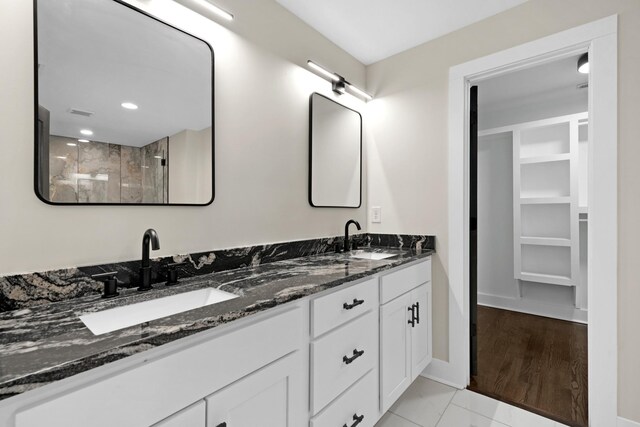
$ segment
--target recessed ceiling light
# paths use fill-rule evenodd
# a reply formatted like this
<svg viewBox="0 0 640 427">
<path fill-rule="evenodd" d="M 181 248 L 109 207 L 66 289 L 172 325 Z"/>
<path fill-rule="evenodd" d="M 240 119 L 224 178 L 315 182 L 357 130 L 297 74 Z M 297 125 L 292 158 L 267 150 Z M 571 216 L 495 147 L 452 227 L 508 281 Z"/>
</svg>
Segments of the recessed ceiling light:
<svg viewBox="0 0 640 427">
<path fill-rule="evenodd" d="M 65 145 L 69 146 L 74 147 L 78 145 L 76 143 L 72 143 L 70 142 Z"/>
<path fill-rule="evenodd" d="M 138 108 L 139 107 L 135 104 L 130 102 L 124 102 L 120 105 L 124 108 L 130 110 L 137 110 Z"/>
<path fill-rule="evenodd" d="M 93 131 L 86 129 L 79 130 L 81 131 L 79 132 L 83 135 L 89 136 L 93 135 Z"/>
<path fill-rule="evenodd" d="M 83 143 L 89 143 L 90 141 L 86 139 L 78 139 L 78 142 Z"/>
</svg>

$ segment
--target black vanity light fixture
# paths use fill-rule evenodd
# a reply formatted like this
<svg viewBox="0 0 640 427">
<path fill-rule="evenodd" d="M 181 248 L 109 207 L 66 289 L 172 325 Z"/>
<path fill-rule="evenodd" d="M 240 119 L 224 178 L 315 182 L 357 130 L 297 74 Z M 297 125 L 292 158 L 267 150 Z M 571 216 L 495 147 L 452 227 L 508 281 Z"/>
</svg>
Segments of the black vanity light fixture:
<svg viewBox="0 0 640 427">
<path fill-rule="evenodd" d="M 332 84 L 332 88 L 334 92 L 340 95 L 346 93 L 347 90 L 353 94 L 363 98 L 368 101 L 374 99 L 371 95 L 367 93 L 348 82 L 345 78 L 338 74 L 332 72 L 308 59 L 307 63 L 309 67 L 324 77 L 329 79 Z"/>
<path fill-rule="evenodd" d="M 192 0 L 193 2 L 202 6 L 225 20 L 232 21 L 235 17 L 230 13 L 222 9 L 208 0 Z"/>
<path fill-rule="evenodd" d="M 583 74 L 589 74 L 589 62 L 588 53 L 583 53 L 578 60 L 577 67 L 578 72 L 582 73 Z"/>
</svg>

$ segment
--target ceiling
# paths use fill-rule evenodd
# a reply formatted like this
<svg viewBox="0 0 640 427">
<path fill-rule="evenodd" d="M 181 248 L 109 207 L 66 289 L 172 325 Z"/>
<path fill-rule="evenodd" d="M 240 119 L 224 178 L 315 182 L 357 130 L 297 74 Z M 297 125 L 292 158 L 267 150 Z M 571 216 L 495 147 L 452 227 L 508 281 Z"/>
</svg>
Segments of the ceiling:
<svg viewBox="0 0 640 427">
<path fill-rule="evenodd" d="M 368 65 L 499 13 L 521 4 L 527 0 L 339 0 L 275 0 L 280 4 L 364 64 Z"/>
<path fill-rule="evenodd" d="M 207 44 L 133 10 L 114 1 L 88 0 L 38 1 L 38 62 L 39 104 L 51 112 L 50 134 L 139 147 L 187 129 L 199 130 L 212 126 L 212 53 Z M 132 111 L 121 107 L 122 102 L 134 102 L 140 109 Z M 93 113 L 90 117 L 70 114 L 70 108 Z M 88 138 L 80 134 L 80 129 L 89 129 L 95 133 Z"/>
<path fill-rule="evenodd" d="M 585 89 L 577 89 L 577 85 L 588 82 L 588 75 L 577 72 L 577 63 L 581 53 L 569 57 L 537 66 L 506 74 L 483 81 L 478 84 L 479 90 L 479 107 L 490 109 L 512 104 L 516 100 L 530 100 L 542 97 L 560 97 L 568 93 L 579 91 L 585 91 Z"/>
</svg>

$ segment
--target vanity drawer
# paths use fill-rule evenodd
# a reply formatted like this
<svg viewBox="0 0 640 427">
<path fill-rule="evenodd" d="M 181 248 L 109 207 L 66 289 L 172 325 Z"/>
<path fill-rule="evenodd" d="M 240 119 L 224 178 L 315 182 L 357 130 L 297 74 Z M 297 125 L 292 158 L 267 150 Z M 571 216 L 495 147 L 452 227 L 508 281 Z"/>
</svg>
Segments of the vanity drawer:
<svg viewBox="0 0 640 427">
<path fill-rule="evenodd" d="M 371 370 L 362 378 L 342 395 L 328 406 L 324 411 L 311 420 L 310 427 L 337 427 L 350 426 L 363 416 L 357 427 L 373 427 L 377 420 L 378 411 L 377 406 L 377 380 L 375 370 Z"/>
<path fill-rule="evenodd" d="M 378 333 L 377 311 L 371 311 L 367 314 L 354 320 L 334 331 L 317 340 L 311 344 L 311 399 L 312 413 L 315 414 L 364 375 L 368 371 L 375 366 L 378 359 L 377 337 Z"/>
<path fill-rule="evenodd" d="M 378 306 L 378 295 L 377 278 L 373 278 L 322 297 L 312 300 L 311 305 L 311 333 L 314 338 L 319 336 L 345 323 Z"/>
<path fill-rule="evenodd" d="M 417 264 L 407 267 L 402 268 L 398 270 L 382 276 L 380 280 L 380 304 L 384 304 L 424 283 L 431 281 L 431 257 Z"/>
<path fill-rule="evenodd" d="M 187 408 L 152 426 L 153 427 L 183 427 L 187 426 L 192 427 L 205 427 L 206 417 L 206 405 L 204 399 Z"/>
</svg>

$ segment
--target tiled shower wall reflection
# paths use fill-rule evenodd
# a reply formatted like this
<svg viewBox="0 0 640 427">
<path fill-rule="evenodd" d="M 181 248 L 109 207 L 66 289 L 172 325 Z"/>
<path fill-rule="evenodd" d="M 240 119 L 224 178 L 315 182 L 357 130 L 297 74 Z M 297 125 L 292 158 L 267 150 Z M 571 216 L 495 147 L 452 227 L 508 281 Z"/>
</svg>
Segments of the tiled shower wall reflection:
<svg viewBox="0 0 640 427">
<path fill-rule="evenodd" d="M 164 138 L 143 147 L 135 147 L 97 142 L 80 143 L 75 139 L 51 135 L 50 140 L 50 200 L 54 202 L 81 203 L 168 203 L 168 138 Z"/>
</svg>

